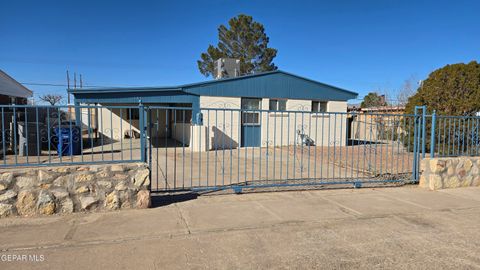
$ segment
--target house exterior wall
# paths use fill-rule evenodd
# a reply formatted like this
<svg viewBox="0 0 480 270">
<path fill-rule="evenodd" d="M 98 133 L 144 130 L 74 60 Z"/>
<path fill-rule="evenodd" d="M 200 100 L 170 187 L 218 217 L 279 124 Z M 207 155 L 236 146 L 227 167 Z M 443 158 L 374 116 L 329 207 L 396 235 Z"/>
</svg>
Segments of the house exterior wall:
<svg viewBox="0 0 480 270">
<path fill-rule="evenodd" d="M 139 125 L 139 119 L 130 119 L 129 114 L 126 108 L 114 108 L 102 107 L 97 110 L 98 116 L 98 121 L 97 125 L 99 133 L 103 134 L 105 137 L 118 141 L 126 135 L 131 136 L 137 136 L 140 134 Z M 83 124 L 87 124 L 83 119 L 82 120 Z"/>
<path fill-rule="evenodd" d="M 121 137 L 130 136 L 138 137 L 140 133 L 139 126 L 139 119 L 131 119 L 127 108 L 110 108 L 106 107 L 102 107 L 97 109 L 92 109 L 82 108 L 81 120 L 85 128 L 89 126 L 92 128 L 92 132 L 96 131 L 108 138 L 118 141 Z M 152 125 L 148 135 L 152 138 L 163 138 L 168 137 L 166 126 L 167 121 L 170 119 L 171 109 L 167 119 L 167 110 L 163 109 L 152 109 L 147 117 Z M 177 123 L 175 126 L 170 120 L 169 122 L 171 131 L 171 135 L 179 141 L 189 139 L 188 133 L 186 139 L 182 137 L 182 133 L 185 128 L 183 123 Z M 89 114 L 88 110 L 90 110 L 90 123 L 88 123 Z M 188 130 L 190 128 L 190 124 L 186 124 Z M 132 110 L 138 109 L 133 105 Z"/>
<path fill-rule="evenodd" d="M 284 146 L 288 145 L 301 144 L 301 138 L 300 134 L 306 135 L 313 140 L 316 146 L 321 146 L 334 145 L 339 146 L 346 145 L 346 114 L 330 114 L 336 112 L 341 112 L 345 113 L 347 108 L 347 102 L 339 101 L 327 101 L 327 114 L 317 113 L 311 113 L 312 100 L 295 100 L 291 99 L 287 101 L 287 111 L 298 111 L 298 113 L 294 112 L 266 112 L 262 114 L 262 123 L 261 142 L 262 146 Z M 269 103 L 269 99 L 262 99 L 262 108 L 268 109 Z"/>
<path fill-rule="evenodd" d="M 260 113 L 261 135 L 260 139 L 262 147 L 301 144 L 301 139 L 304 134 L 312 139 L 317 146 L 337 145 L 346 145 L 346 117 L 347 102 L 341 101 L 327 101 L 327 114 L 319 113 L 311 113 L 312 100 L 304 100 L 288 99 L 286 108 L 288 112 L 269 112 L 265 111 Z M 199 151 L 236 148 L 240 146 L 242 133 L 241 114 L 236 110 L 227 109 L 241 109 L 241 98 L 233 97 L 222 97 L 200 96 L 200 106 L 203 117 L 203 125 L 193 125 L 189 123 L 179 123 L 173 124 L 167 116 L 167 110 L 152 110 L 149 116 L 150 122 L 154 124 L 150 131 L 150 137 L 154 138 L 158 137 L 163 138 L 167 136 L 166 124 L 169 120 L 169 128 L 172 137 L 179 142 L 189 146 L 192 151 Z M 127 109 L 105 107 L 90 112 L 90 126 L 106 137 L 118 141 L 122 136 L 140 133 L 139 126 L 139 120 L 135 119 L 130 120 Z M 82 121 L 84 125 L 88 126 L 88 109 L 82 109 Z M 261 105 L 263 110 L 269 110 L 269 98 L 263 98 Z M 335 112 L 342 112 L 338 114 L 331 114 Z"/>
<path fill-rule="evenodd" d="M 240 109 L 241 105 L 241 98 L 235 97 L 222 97 L 200 96 L 200 107 L 203 114 L 203 125 L 207 128 L 206 131 L 208 146 L 209 149 L 235 148 L 239 146 L 241 133 L 241 116 L 239 111 L 219 110 L 208 110 L 208 108 L 221 109 L 221 108 L 234 109 Z"/>
<path fill-rule="evenodd" d="M 405 117 L 403 111 L 399 110 L 400 111 L 386 112 L 375 112 L 371 113 L 361 112 L 349 115 L 349 117 L 354 117 L 350 127 L 351 129 L 351 139 L 360 140 L 371 141 L 394 140 L 401 134 L 405 133 L 409 126 L 413 126 L 413 117 Z"/>
<path fill-rule="evenodd" d="M 312 100 L 299 100 L 291 99 L 287 101 L 287 111 L 298 111 L 298 113 L 292 112 L 287 113 L 283 112 L 261 112 L 261 147 L 274 146 L 283 146 L 297 144 L 301 144 L 301 139 L 297 132 L 304 134 L 312 138 L 317 146 L 337 145 L 338 146 L 346 144 L 346 114 L 321 114 L 310 113 Z M 209 110 L 205 108 L 214 108 L 241 109 L 241 98 L 200 96 L 200 107 L 203 108 L 203 124 L 206 128 L 208 149 L 236 148 L 240 145 L 241 137 L 241 116 L 238 111 L 220 110 Z M 327 112 L 340 112 L 345 113 L 347 109 L 347 102 L 343 101 L 329 101 L 327 104 Z M 263 110 L 268 110 L 270 99 L 264 98 L 261 104 Z M 190 133 L 185 136 L 189 137 Z"/>
</svg>

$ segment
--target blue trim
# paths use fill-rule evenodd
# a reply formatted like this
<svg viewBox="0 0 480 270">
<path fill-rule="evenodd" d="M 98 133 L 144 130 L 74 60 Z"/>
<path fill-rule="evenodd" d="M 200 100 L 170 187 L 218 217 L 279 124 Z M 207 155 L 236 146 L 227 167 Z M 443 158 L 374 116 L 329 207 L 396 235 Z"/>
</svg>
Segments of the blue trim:
<svg viewBox="0 0 480 270">
<path fill-rule="evenodd" d="M 259 125 L 246 125 L 242 124 L 241 131 L 241 147 L 257 147 L 261 146 L 261 126 Z"/>
<path fill-rule="evenodd" d="M 93 103 L 116 104 L 123 103 L 138 104 L 140 99 L 144 104 L 155 103 L 190 103 L 199 102 L 199 98 L 198 96 L 179 91 L 150 92 L 121 92 L 118 91 L 114 93 L 98 93 L 94 94 L 88 93 L 80 93 L 74 94 L 75 100 L 81 103 L 85 103 L 89 104 Z"/>
</svg>

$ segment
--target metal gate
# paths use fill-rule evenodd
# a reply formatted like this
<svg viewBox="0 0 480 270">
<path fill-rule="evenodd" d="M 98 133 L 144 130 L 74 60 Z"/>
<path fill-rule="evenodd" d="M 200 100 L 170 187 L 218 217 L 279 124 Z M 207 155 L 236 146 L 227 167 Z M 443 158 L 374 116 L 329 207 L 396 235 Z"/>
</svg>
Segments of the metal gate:
<svg viewBox="0 0 480 270">
<path fill-rule="evenodd" d="M 141 115 L 140 123 L 144 123 L 145 131 L 142 146 L 143 152 L 151 168 L 151 190 L 160 192 L 171 191 L 194 191 L 232 189 L 237 192 L 247 188 L 305 186 L 319 186 L 333 184 L 359 187 L 365 184 L 400 183 L 417 181 L 419 157 L 425 154 L 425 108 L 417 108 L 414 115 L 404 114 L 384 114 L 349 112 L 271 111 L 267 110 L 216 108 L 201 108 L 195 112 L 193 108 L 178 107 L 140 106 L 146 112 Z M 259 130 L 259 145 L 243 147 L 245 133 L 242 130 L 245 115 L 255 115 Z"/>
</svg>

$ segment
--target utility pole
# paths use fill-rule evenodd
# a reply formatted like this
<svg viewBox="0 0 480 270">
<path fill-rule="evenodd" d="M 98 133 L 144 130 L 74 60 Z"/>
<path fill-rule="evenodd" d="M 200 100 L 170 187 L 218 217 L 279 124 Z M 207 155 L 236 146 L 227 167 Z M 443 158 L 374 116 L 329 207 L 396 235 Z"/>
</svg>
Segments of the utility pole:
<svg viewBox="0 0 480 270">
<path fill-rule="evenodd" d="M 69 72 L 67 69 L 66 73 L 67 85 L 67 104 L 70 104 L 70 94 L 69 92 L 70 88 L 70 83 Z"/>
</svg>

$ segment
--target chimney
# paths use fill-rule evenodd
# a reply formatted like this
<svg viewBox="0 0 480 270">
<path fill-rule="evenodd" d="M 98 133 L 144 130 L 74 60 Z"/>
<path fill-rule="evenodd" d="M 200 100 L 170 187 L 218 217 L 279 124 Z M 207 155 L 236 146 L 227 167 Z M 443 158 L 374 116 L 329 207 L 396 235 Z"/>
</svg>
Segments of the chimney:
<svg viewBox="0 0 480 270">
<path fill-rule="evenodd" d="M 218 79 L 231 78 L 240 76 L 240 60 L 231 58 L 218 58 L 214 63 L 214 79 Z"/>
</svg>

